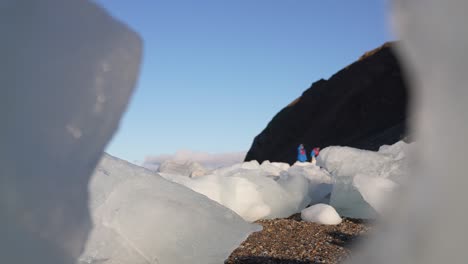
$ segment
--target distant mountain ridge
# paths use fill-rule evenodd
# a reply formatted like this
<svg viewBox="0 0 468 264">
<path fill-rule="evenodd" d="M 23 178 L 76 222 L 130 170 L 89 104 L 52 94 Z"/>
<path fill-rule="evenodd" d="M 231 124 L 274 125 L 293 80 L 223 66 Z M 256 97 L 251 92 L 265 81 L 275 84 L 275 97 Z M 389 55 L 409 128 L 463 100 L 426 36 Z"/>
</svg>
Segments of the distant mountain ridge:
<svg viewBox="0 0 468 264">
<path fill-rule="evenodd" d="M 333 145 L 347 146 L 371 150 L 377 150 L 382 144 L 392 144 L 404 138 L 406 134 L 406 127 L 408 96 L 408 89 L 403 79 L 401 67 L 392 49 L 396 43 L 390 42 L 366 53 L 357 61 L 338 72 L 328 80 L 322 79 L 316 82 L 299 97 L 283 109 L 272 119 L 264 130 L 255 138 L 251 147 L 246 156 L 245 161 L 256 160 L 260 162 L 265 160 L 292 163 L 296 160 L 297 147 L 300 143 L 304 144 L 309 153 L 312 147 L 325 147 Z"/>
</svg>

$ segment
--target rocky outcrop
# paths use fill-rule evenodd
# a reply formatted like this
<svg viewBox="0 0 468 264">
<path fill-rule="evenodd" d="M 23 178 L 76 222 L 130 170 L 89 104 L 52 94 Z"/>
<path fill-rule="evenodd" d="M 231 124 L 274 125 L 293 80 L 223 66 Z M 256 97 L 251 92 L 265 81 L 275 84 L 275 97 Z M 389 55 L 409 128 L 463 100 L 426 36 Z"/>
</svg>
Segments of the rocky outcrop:
<svg viewBox="0 0 468 264">
<path fill-rule="evenodd" d="M 392 144 L 405 137 L 408 97 L 408 89 L 403 79 L 401 67 L 392 49 L 393 43 L 388 43 L 372 51 L 367 52 L 356 62 L 348 66 L 334 75 L 328 80 L 318 80 L 297 99 L 283 109 L 274 117 L 263 131 L 255 138 L 251 148 L 246 156 L 245 161 L 256 160 L 260 162 L 266 160 L 292 163 L 296 160 L 298 144 L 303 143 L 309 153 L 312 147 L 326 147 L 332 145 L 348 146 L 358 148 L 373 150 L 384 144 Z"/>
</svg>

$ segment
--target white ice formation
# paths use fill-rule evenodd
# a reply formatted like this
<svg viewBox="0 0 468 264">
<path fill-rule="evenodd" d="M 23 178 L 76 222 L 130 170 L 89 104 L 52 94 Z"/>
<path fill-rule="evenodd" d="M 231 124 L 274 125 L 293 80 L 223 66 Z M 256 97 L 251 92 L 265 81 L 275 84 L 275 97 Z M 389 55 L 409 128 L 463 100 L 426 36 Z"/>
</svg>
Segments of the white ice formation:
<svg viewBox="0 0 468 264">
<path fill-rule="evenodd" d="M 391 213 L 385 215 L 380 232 L 375 239 L 371 239 L 361 254 L 352 263 L 412 263 L 417 264 L 448 263 L 465 263 L 467 259 L 467 242 L 468 232 L 466 228 L 466 188 L 468 181 L 466 170 L 466 158 L 468 127 L 466 114 L 468 110 L 468 76 L 467 72 L 468 64 L 468 18 L 465 13 L 468 8 L 468 1 L 462 0 L 429 1 L 409 0 L 395 0 L 393 17 L 397 35 L 401 40 L 398 49 L 400 57 L 405 64 L 408 80 L 412 87 L 412 109 L 411 120 L 412 136 L 418 140 L 412 156 L 412 166 L 406 192 L 395 200 Z"/>
<path fill-rule="evenodd" d="M 382 146 L 378 152 L 356 149 L 348 147 L 330 147 L 323 149 L 317 159 L 317 164 L 321 166 L 331 174 L 333 179 L 333 189 L 331 194 L 330 203 L 341 215 L 353 218 L 375 218 L 385 210 L 387 201 L 392 198 L 402 182 L 406 182 L 408 168 L 407 163 L 406 154 L 410 149 L 412 145 L 400 141 L 391 146 Z"/>
<path fill-rule="evenodd" d="M 57 264 L 72 264 L 80 254 L 92 224 L 89 215 L 87 186 L 91 174 L 100 157 L 105 146 L 117 128 L 122 114 L 126 107 L 138 74 L 141 50 L 141 42 L 138 36 L 94 4 L 84 0 L 2 0 L 0 4 L 0 55 L 2 62 L 0 66 L 0 117 L 2 121 L 0 138 L 0 262 L 20 264 L 38 263 Z"/>
<path fill-rule="evenodd" d="M 179 165 L 178 169 L 172 172 L 183 172 L 178 174 L 161 172 L 160 175 L 168 180 L 178 183 L 204 195 L 234 211 L 248 221 L 286 217 L 299 212 L 309 205 L 320 203 L 329 203 L 336 208 L 341 215 L 356 218 L 374 218 L 384 210 L 387 200 L 393 197 L 401 182 L 407 178 L 405 172 L 407 168 L 405 154 L 412 146 L 403 142 L 399 142 L 391 146 L 383 146 L 379 152 L 367 151 L 345 147 L 333 147 L 325 148 L 318 157 L 318 162 L 323 168 L 308 162 L 297 162 L 293 166 L 283 163 L 272 163 L 265 161 L 261 165 L 256 161 L 244 162 L 212 171 L 206 175 L 194 178 L 190 178 L 185 172 L 190 171 L 191 164 Z"/>
<path fill-rule="evenodd" d="M 248 223 L 232 211 L 207 198 L 180 185 L 168 181 L 160 177 L 156 173 L 110 156 L 105 155 L 102 159 L 90 181 L 90 205 L 94 226 L 84 252 L 80 259 L 80 264 L 104 261 L 110 264 L 131 263 L 135 264 L 158 263 L 202 263 L 213 264 L 222 263 L 241 242 L 245 240 L 250 233 L 261 230 L 260 226 Z"/>
<path fill-rule="evenodd" d="M 332 181 L 328 172 L 310 163 L 297 163 L 293 166 L 283 163 L 272 163 L 265 161 L 260 165 L 255 160 L 215 170 L 210 174 L 195 178 L 190 178 L 180 175 L 160 173 L 164 178 L 183 185 L 195 191 L 205 195 L 211 199 L 231 209 L 248 221 L 286 217 L 299 212 L 308 205 L 326 201 L 326 196 L 330 194 L 332 187 Z"/>
<path fill-rule="evenodd" d="M 314 222 L 319 224 L 330 225 L 337 225 L 341 223 L 342 219 L 333 207 L 329 205 L 325 204 L 317 204 L 304 209 L 301 212 L 301 219 L 308 222 Z"/>
</svg>

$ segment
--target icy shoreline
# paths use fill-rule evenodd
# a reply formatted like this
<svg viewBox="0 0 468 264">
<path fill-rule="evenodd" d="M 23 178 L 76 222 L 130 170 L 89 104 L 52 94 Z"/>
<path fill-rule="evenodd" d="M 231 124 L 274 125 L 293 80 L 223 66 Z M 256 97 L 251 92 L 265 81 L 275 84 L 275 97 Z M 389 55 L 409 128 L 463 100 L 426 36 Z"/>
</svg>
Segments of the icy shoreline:
<svg viewBox="0 0 468 264">
<path fill-rule="evenodd" d="M 303 220 L 333 225 L 341 223 L 341 217 L 374 218 L 383 210 L 385 201 L 389 199 L 398 186 L 397 180 L 404 179 L 406 153 L 411 146 L 401 141 L 391 146 L 383 146 L 379 152 L 366 151 L 344 147 L 330 147 L 323 150 L 318 158 L 318 166 L 307 162 L 292 165 L 266 162 L 259 164 L 255 161 L 242 163 L 212 171 L 187 163 L 187 167 L 164 165 L 160 172 L 154 172 L 106 155 L 102 158 L 90 182 L 90 204 L 94 226 L 81 261 L 85 263 L 106 258 L 108 263 L 146 263 L 151 260 L 157 260 L 163 263 L 221 263 L 243 241 L 253 232 L 260 231 L 259 227 L 250 223 L 260 220 L 285 218 L 303 211 Z M 193 177 L 192 168 L 204 173 Z M 164 168 L 170 168 L 171 174 L 166 173 Z"/>
</svg>

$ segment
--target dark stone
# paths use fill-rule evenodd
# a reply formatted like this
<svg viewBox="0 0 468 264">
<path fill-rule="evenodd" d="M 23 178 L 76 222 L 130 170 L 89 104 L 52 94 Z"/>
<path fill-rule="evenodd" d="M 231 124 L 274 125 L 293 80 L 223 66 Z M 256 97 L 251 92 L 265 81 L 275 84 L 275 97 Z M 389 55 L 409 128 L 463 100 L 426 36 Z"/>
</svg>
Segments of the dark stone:
<svg viewBox="0 0 468 264">
<path fill-rule="evenodd" d="M 265 160 L 292 163 L 296 161 L 298 144 L 303 143 L 309 155 L 313 147 L 323 148 L 333 145 L 347 146 L 371 150 L 377 150 L 382 144 L 392 144 L 404 138 L 406 134 L 406 127 L 408 96 L 408 88 L 404 81 L 401 67 L 392 49 L 393 43 L 386 43 L 381 47 L 366 53 L 359 60 L 340 71 L 327 80 L 322 79 L 316 82 L 297 99 L 280 111 L 270 122 L 267 126 L 255 139 L 245 159 L 246 161 L 255 160 L 261 162 Z"/>
</svg>

